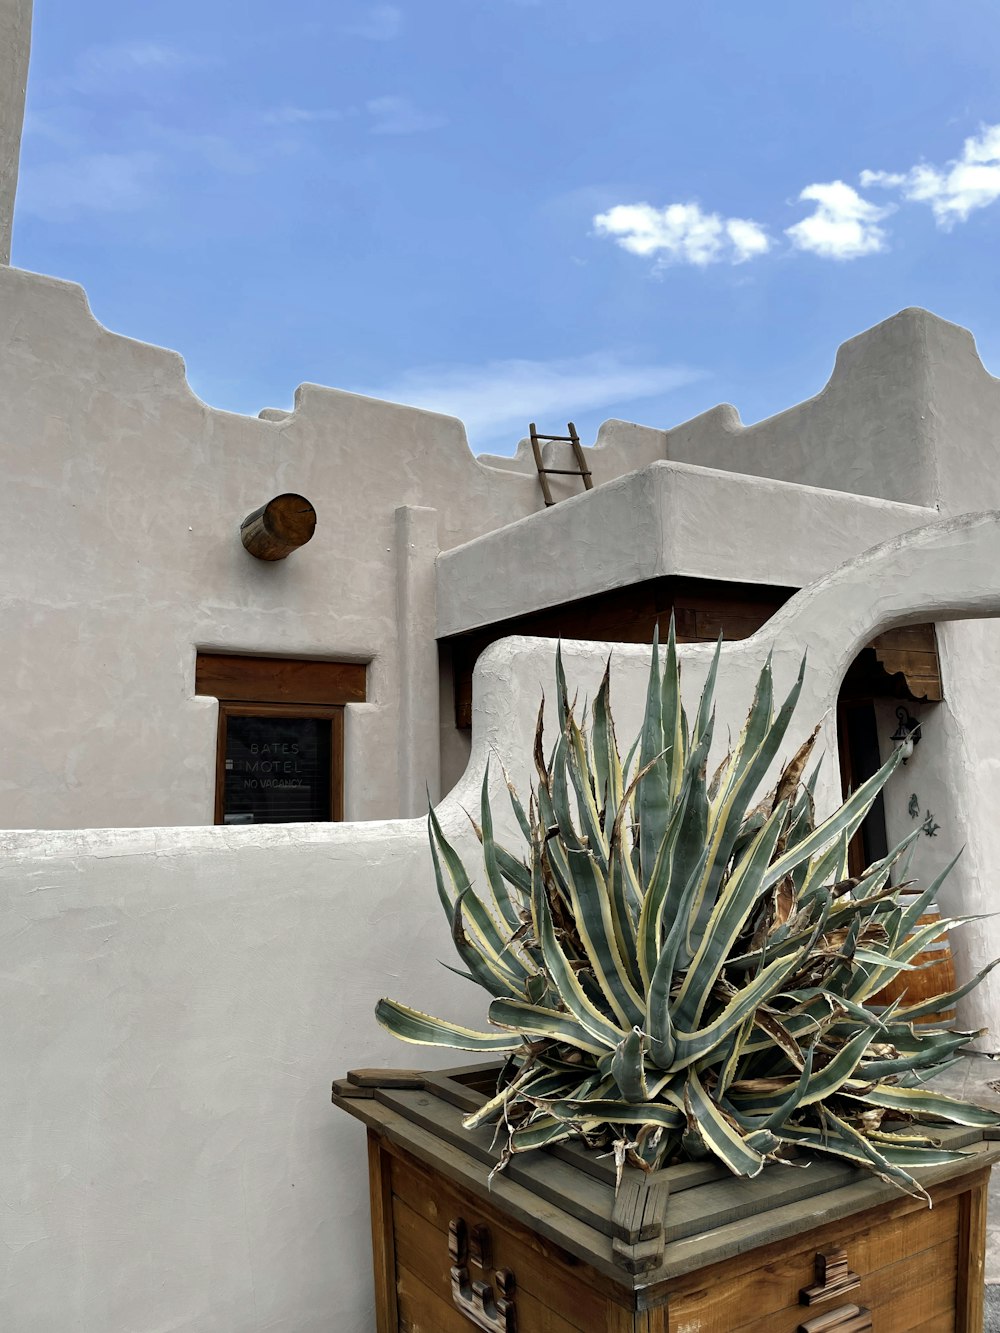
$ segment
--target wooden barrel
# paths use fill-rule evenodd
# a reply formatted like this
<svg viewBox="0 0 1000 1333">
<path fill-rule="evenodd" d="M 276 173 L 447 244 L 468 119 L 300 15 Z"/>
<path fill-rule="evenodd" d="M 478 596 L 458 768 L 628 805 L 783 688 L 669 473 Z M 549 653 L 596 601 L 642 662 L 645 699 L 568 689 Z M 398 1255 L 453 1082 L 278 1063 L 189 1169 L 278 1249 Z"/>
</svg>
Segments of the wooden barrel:
<svg viewBox="0 0 1000 1333">
<path fill-rule="evenodd" d="M 901 1007 L 920 1003 L 955 990 L 957 984 L 954 964 L 947 933 L 943 933 L 910 961 L 914 970 L 901 971 L 873 997 L 870 1003 L 874 1006 L 885 1005 L 901 997 Z M 953 1008 L 936 1012 L 915 1020 L 918 1024 L 933 1025 L 946 1025 L 954 1022 L 957 1011 Z M 919 918 L 918 926 L 922 928 L 941 919 L 940 911 L 934 906 Z"/>
</svg>

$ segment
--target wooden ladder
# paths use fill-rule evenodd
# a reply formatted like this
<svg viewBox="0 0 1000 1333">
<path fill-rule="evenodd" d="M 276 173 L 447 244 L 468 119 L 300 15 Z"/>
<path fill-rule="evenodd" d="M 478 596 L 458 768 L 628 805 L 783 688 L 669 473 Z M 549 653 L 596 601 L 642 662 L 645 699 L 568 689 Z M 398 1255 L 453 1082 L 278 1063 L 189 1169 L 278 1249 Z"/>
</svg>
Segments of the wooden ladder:
<svg viewBox="0 0 1000 1333">
<path fill-rule="evenodd" d="M 567 427 L 569 434 L 564 436 L 538 434 L 535 423 L 531 422 L 529 427 L 532 448 L 546 507 L 556 504 L 548 480 L 548 475 L 569 475 L 582 477 L 586 491 L 593 489 L 592 474 L 586 462 L 574 423 L 569 422 Z M 542 441 L 570 442 L 577 465 L 575 469 L 548 468 L 543 465 L 541 446 Z"/>
</svg>

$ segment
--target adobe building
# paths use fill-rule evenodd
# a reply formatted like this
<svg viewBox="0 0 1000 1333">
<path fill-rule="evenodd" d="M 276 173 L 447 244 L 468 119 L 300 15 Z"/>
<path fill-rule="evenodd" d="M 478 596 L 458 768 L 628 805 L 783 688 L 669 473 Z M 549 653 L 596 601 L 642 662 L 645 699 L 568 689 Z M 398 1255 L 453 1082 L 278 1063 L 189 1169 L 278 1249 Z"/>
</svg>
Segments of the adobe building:
<svg viewBox="0 0 1000 1333">
<path fill-rule="evenodd" d="M 0 501 L 7 547 L 5 594 L 8 651 L 0 663 L 0 687 L 17 705 L 0 710 L 0 746 L 19 761 L 0 780 L 0 828 L 140 827 L 305 819 L 363 820 L 413 816 L 456 784 L 468 763 L 472 668 L 483 647 L 510 632 L 645 643 L 673 612 L 681 641 L 741 638 L 757 629 L 791 594 L 877 542 L 935 519 L 996 503 L 994 416 L 999 392 L 966 333 L 921 311 L 907 311 L 841 347 L 829 385 L 813 400 L 748 429 L 728 405 L 667 431 L 611 420 L 579 455 L 559 441 L 545 445 L 542 476 L 526 440 L 513 458 L 473 457 L 459 420 L 307 384 L 297 391 L 294 410 L 244 417 L 211 409 L 192 393 L 178 355 L 114 335 L 94 321 L 82 289 L 0 266 L 0 442 L 7 483 Z M 954 663 L 950 640 L 926 624 L 881 638 L 851 670 L 841 703 L 845 782 L 869 769 L 895 728 L 899 703 L 938 705 L 972 665 Z M 30 40 L 31 0 L 0 0 L 0 262 L 8 256 Z M 276 494 L 300 493 L 319 515 L 312 542 L 283 561 L 255 560 L 240 543 L 240 522 Z"/>
<path fill-rule="evenodd" d="M 1000 384 L 985 371 L 967 331 L 909 309 L 841 347 L 828 386 L 813 399 L 749 428 L 726 406 L 668 430 L 610 420 L 579 462 L 565 442 L 546 446 L 550 507 L 528 443 L 512 458 L 473 457 L 459 420 L 313 385 L 300 388 L 292 411 L 245 417 L 214 410 L 191 393 L 180 357 L 102 329 L 75 285 L 0 266 L 0 526 L 5 535 L 0 683 L 0 975 L 2 982 L 0 1125 L 7 1150 L 0 1252 L 0 1326 L 43 1333 L 161 1328 L 370 1332 L 368 1203 L 357 1128 L 328 1108 L 329 1078 L 349 1067 L 414 1061 L 373 1023 L 373 1003 L 384 993 L 478 1026 L 485 1006 L 437 962 L 451 947 L 434 892 L 422 815 L 429 786 L 446 832 L 473 863 L 472 809 L 491 753 L 527 788 L 534 717 L 561 634 L 572 687 L 591 695 L 610 650 L 619 735 L 626 738 L 638 719 L 653 627 L 675 615 L 688 691 L 696 691 L 717 634 L 724 634 L 718 735 L 739 729 L 762 658 L 773 648 L 779 689 L 809 649 L 807 683 L 791 746 L 822 716 L 825 741 L 840 757 L 822 771 L 818 799 L 828 807 L 917 721 L 921 738 L 853 851 L 860 858 L 922 826 L 913 868 L 925 880 L 966 846 L 942 900 L 946 909 L 989 913 L 1000 852 L 1000 728 L 994 712 L 1000 635 L 1000 519 L 999 455 Z M 31 6 L 0 0 L 0 200 L 0 250 L 8 243 Z M 281 561 L 257 560 L 241 543 L 242 520 L 282 493 L 304 495 L 319 516 L 313 539 Z M 1000 951 L 1000 929 L 987 919 L 955 938 L 961 980 Z M 993 977 L 964 1005 L 963 1019 L 1000 1026 L 1000 988 Z M 498 836 L 517 837 L 498 799 Z"/>
<path fill-rule="evenodd" d="M 740 639 L 762 628 L 791 595 L 875 544 L 938 519 L 1000 504 L 994 432 L 1000 389 L 981 364 L 970 334 L 923 311 L 907 310 L 841 347 L 828 385 L 813 399 L 748 429 L 727 405 L 667 431 L 610 420 L 577 458 L 568 443 L 546 444 L 541 476 L 527 440 L 513 458 L 473 457 L 459 420 L 314 385 L 300 387 L 293 411 L 243 417 L 211 409 L 192 393 L 178 355 L 115 335 L 95 322 L 80 287 L 0 266 L 0 448 L 7 467 L 0 512 L 7 543 L 4 607 L 8 649 L 0 660 L 0 743 L 17 761 L 0 778 L 0 829 L 111 828 L 410 818 L 454 788 L 470 760 L 473 664 L 487 645 L 510 634 L 646 644 L 673 614 L 682 643 Z M 841 778 L 845 789 L 874 771 L 900 728 L 920 723 L 918 756 L 852 850 L 858 868 L 920 820 L 927 828 L 916 866 L 936 867 L 975 837 L 961 808 L 968 770 L 948 779 L 947 735 L 981 735 L 997 659 L 997 627 L 924 623 L 893 627 L 864 648 L 845 676 L 838 704 Z M 242 520 L 282 491 L 304 495 L 319 515 L 313 539 L 281 561 L 255 559 L 240 541 Z"/>
<path fill-rule="evenodd" d="M 459 420 L 308 384 L 297 390 L 294 410 L 243 417 L 209 408 L 192 393 L 178 355 L 115 335 L 95 322 L 80 287 L 5 267 L 0 270 L 0 442 L 7 480 L 0 502 L 7 551 L 4 602 L 8 649 L 0 660 L 0 735 L 3 752 L 18 757 L 0 779 L 0 827 L 45 829 L 387 819 L 415 816 L 457 784 L 469 762 L 473 664 L 487 645 L 509 634 L 647 644 L 673 613 L 681 642 L 741 639 L 759 629 L 794 593 L 875 544 L 938 519 L 1000 503 L 993 442 L 1000 387 L 981 365 L 971 335 L 920 310 L 905 311 L 840 348 L 828 386 L 812 400 L 747 429 L 728 406 L 666 431 L 610 420 L 577 460 L 569 443 L 547 443 L 541 477 L 527 440 L 513 458 L 473 457 Z M 901 724 L 922 724 L 910 791 L 889 793 L 885 828 L 866 828 L 868 858 L 920 818 L 934 835 L 920 850 L 933 863 L 962 845 L 939 784 L 938 734 L 981 715 L 995 666 L 996 627 L 923 623 L 889 630 L 862 651 L 844 680 L 839 709 L 842 779 L 848 787 L 875 769 Z M 283 491 L 303 495 L 319 515 L 313 539 L 281 561 L 254 558 L 240 540 L 244 517 Z"/>
<path fill-rule="evenodd" d="M 967 334 L 920 311 L 905 312 L 841 348 L 830 384 L 814 400 L 749 429 L 726 407 L 669 431 L 610 421 L 583 455 L 594 486 L 586 491 L 568 444 L 549 443 L 546 463 L 572 474 L 549 479 L 557 503 L 547 508 L 533 457 L 524 442 L 514 459 L 474 458 L 458 420 L 308 384 L 297 391 L 294 411 L 247 418 L 212 409 L 192 394 L 178 355 L 120 337 L 97 325 L 78 286 L 5 268 L 0 269 L 0 442 L 7 480 L 0 503 L 6 540 L 5 612 L 11 651 L 0 662 L 0 689 L 18 704 L 0 713 L 0 744 L 19 763 L 0 780 L 0 828 L 194 825 L 268 817 L 373 819 L 415 815 L 456 783 L 468 761 L 472 666 L 482 647 L 509 632 L 645 643 L 673 611 L 683 641 L 741 637 L 758 628 L 795 591 L 880 540 L 989 500 L 992 407 L 998 395 Z M 852 693 L 859 697 L 940 701 L 942 646 L 928 626 L 881 642 Z M 240 524 L 247 515 L 283 491 L 306 496 L 319 516 L 313 540 L 280 562 L 256 559 L 241 545 Z M 254 744 L 318 746 L 306 788 L 285 788 L 285 798 L 240 801 L 235 781 L 284 778 L 288 763 L 251 771 L 238 734 L 253 704 L 273 718 Z"/>
</svg>

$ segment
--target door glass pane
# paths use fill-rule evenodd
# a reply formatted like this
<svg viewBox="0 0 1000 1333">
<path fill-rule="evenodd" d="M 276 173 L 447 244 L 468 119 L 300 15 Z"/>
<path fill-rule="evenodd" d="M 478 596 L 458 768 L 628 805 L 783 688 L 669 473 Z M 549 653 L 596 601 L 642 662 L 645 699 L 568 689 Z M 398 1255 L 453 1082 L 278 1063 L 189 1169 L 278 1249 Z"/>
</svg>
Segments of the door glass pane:
<svg viewBox="0 0 1000 1333">
<path fill-rule="evenodd" d="M 227 717 L 223 823 L 255 823 L 321 821 L 331 818 L 331 755 L 332 731 L 330 718 L 241 716 L 231 714 Z"/>
</svg>

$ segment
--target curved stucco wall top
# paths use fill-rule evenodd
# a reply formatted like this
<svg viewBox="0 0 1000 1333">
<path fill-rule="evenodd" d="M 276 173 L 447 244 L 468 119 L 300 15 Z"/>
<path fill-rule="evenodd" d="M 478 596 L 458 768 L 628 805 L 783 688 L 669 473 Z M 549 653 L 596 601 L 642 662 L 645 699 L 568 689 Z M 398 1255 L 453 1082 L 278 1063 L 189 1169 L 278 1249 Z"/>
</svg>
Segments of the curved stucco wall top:
<svg viewBox="0 0 1000 1333">
<path fill-rule="evenodd" d="M 995 911 L 994 868 L 1000 861 L 1000 833 L 995 812 L 1000 806 L 1000 728 L 981 706 L 997 675 L 996 620 L 1000 615 L 1000 511 L 991 511 L 933 523 L 892 537 L 799 592 L 751 638 L 723 644 L 717 693 L 717 745 L 709 766 L 721 759 L 726 736 L 738 732 L 764 659 L 772 655 L 776 697 L 789 690 L 806 653 L 804 689 L 785 747 L 790 754 L 820 718 L 826 756 L 816 793 L 819 809 L 831 809 L 840 798 L 836 712 L 837 695 L 844 673 L 862 645 L 887 628 L 934 619 L 943 624 L 949 699 L 930 710 L 917 709 L 924 724 L 924 740 L 894 782 L 905 794 L 890 804 L 905 813 L 908 793 L 918 794 L 921 813 L 930 804 L 941 827 L 935 838 L 920 838 L 912 863 L 913 872 L 927 883 L 962 852 L 940 898 L 947 913 L 984 913 L 983 918 L 951 938 L 961 976 L 965 980 L 1000 953 L 1000 926 L 988 915 Z M 474 676 L 473 751 L 469 771 L 452 799 L 474 807 L 476 782 L 491 752 L 499 755 L 516 784 L 525 790 L 531 778 L 531 750 L 537 699 L 551 692 L 553 643 L 509 638 L 489 648 L 480 658 Z M 616 727 L 620 740 L 632 737 L 639 729 L 649 649 L 622 644 L 611 651 Z M 609 652 L 607 644 L 562 644 L 573 694 L 593 699 Z M 961 1007 L 962 1024 L 992 1029 L 992 1048 L 1000 1048 L 1000 979 L 994 974 Z M 711 645 L 682 645 L 678 651 L 683 665 L 685 698 L 690 714 L 712 658 Z M 889 828 L 890 840 L 900 839 L 914 828 L 908 812 Z"/>
<path fill-rule="evenodd" d="M 776 416 L 744 427 L 735 408 L 726 404 L 663 433 L 662 455 L 671 459 L 927 506 L 952 514 L 1000 502 L 1000 462 L 995 424 L 1000 408 L 1000 382 L 985 370 L 970 332 L 921 309 L 911 307 L 841 345 L 829 382 L 818 395 Z M 608 423 L 604 429 L 614 438 L 617 423 Z"/>
<path fill-rule="evenodd" d="M 637 467 L 662 459 L 930 507 L 953 514 L 1000 502 L 1000 459 L 994 422 L 1000 412 L 1000 382 L 985 370 L 970 332 L 919 308 L 908 308 L 841 345 L 828 382 L 818 394 L 776 415 L 749 426 L 742 424 L 737 408 L 725 403 L 670 429 L 656 429 L 614 419 L 603 423 L 588 461 L 602 481 L 603 459 L 612 460 L 626 447 Z M 530 441 L 522 440 L 513 458 L 483 460 L 507 470 L 534 474 Z M 554 466 L 573 466 L 566 444 L 547 446 Z M 559 499 L 579 493 L 580 482 L 557 478 Z"/>
</svg>

